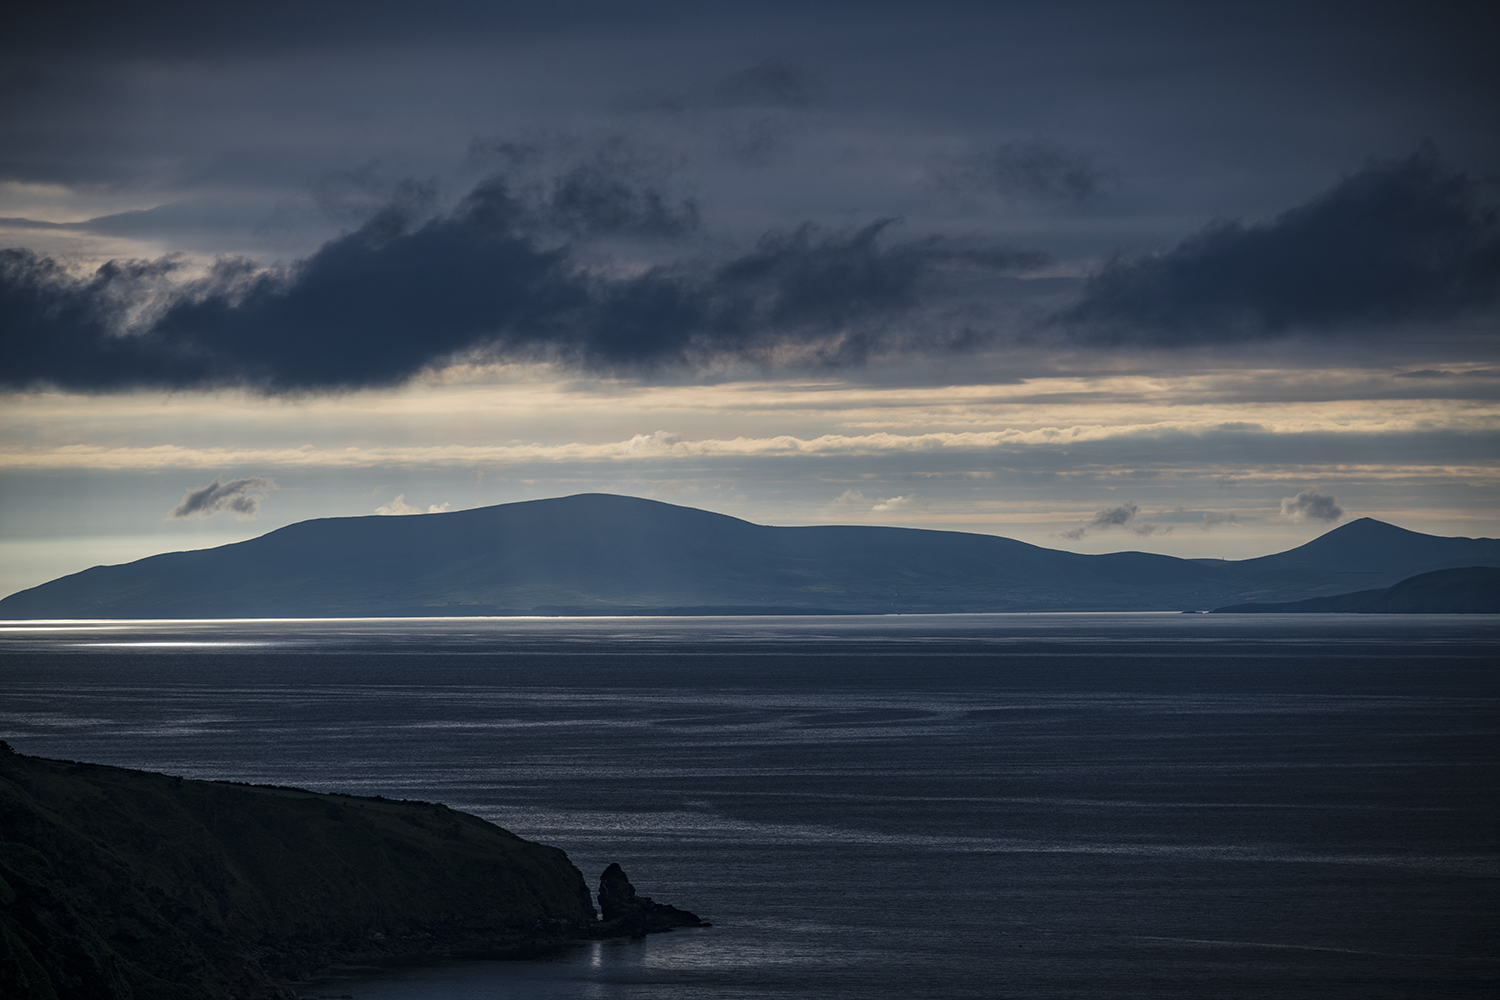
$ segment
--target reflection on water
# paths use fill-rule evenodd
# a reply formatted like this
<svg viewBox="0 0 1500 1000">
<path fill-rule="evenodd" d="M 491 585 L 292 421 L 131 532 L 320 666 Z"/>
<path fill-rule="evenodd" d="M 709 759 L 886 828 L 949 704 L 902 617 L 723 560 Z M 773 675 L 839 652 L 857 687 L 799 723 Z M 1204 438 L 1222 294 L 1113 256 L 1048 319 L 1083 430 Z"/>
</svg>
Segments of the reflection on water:
<svg viewBox="0 0 1500 1000">
<path fill-rule="evenodd" d="M 24 752 L 218 778 L 442 801 L 566 850 L 590 880 L 619 860 L 643 892 L 710 918 L 714 928 L 584 945 L 540 961 L 413 966 L 331 984 L 321 992 L 391 1000 L 437 997 L 747 997 L 1488 996 L 1497 988 L 1500 748 L 1500 619 L 1486 617 L 1110 615 L 972 615 L 813 618 L 347 620 L 0 624 L 0 733 Z"/>
<path fill-rule="evenodd" d="M 584 943 L 544 958 L 519 962 L 474 961 L 408 965 L 382 970 L 367 970 L 330 978 L 307 990 L 308 994 L 348 993 L 362 1000 L 493 1000 L 498 997 L 524 997 L 530 1000 L 571 1000 L 614 997 L 626 992 L 638 996 L 689 996 L 676 980 L 690 978 L 693 971 L 709 971 L 717 978 L 723 978 L 722 956 L 709 930 L 681 929 L 640 940 L 627 939 Z M 756 963 L 797 964 L 793 955 L 745 955 Z"/>
</svg>

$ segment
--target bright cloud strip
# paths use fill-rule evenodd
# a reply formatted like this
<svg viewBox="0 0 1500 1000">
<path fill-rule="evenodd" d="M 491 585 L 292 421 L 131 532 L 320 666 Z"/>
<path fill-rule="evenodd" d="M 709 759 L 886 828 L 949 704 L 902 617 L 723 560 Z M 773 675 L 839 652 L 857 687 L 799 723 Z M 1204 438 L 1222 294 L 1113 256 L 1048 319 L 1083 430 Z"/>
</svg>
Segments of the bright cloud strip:
<svg viewBox="0 0 1500 1000">
<path fill-rule="evenodd" d="M 589 443 L 477 445 L 263 448 L 196 448 L 173 445 L 138 447 L 70 445 L 44 451 L 0 450 L 0 467 L 15 469 L 112 469 L 217 468 L 249 464 L 282 468 L 304 467 L 353 469 L 370 467 L 507 465 L 573 462 L 628 462 L 636 460 L 761 457 L 863 456 L 908 453 L 977 453 L 1092 442 L 1202 437 L 1214 432 L 1243 433 L 1246 427 L 1177 425 L 1091 426 L 1025 431 L 943 432 L 914 435 L 879 433 L 864 435 L 825 435 L 806 439 L 787 435 L 759 438 L 681 440 L 670 434 L 637 435 L 628 440 L 598 444 Z M 1453 474 L 1496 476 L 1500 468 L 1484 464 L 1458 468 L 1449 463 L 1416 467 L 1404 462 L 1399 468 L 1438 468 Z M 1373 463 L 1351 463 L 1343 468 L 1370 470 L 1384 467 Z"/>
</svg>

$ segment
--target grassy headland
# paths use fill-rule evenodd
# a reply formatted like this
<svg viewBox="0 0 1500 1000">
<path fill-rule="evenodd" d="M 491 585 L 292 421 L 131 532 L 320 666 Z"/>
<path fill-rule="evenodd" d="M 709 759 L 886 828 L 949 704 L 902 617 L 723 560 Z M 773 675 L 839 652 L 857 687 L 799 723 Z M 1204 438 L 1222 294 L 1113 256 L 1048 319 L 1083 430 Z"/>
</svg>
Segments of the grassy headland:
<svg viewBox="0 0 1500 1000">
<path fill-rule="evenodd" d="M 502 956 L 599 934 L 601 930 L 585 880 L 561 850 L 522 839 L 478 818 L 430 803 L 314 793 L 298 789 L 193 780 L 134 770 L 24 756 L 0 742 L 0 994 L 42 1000 L 254 998 L 296 996 L 291 984 L 330 964 L 402 957 Z"/>
</svg>

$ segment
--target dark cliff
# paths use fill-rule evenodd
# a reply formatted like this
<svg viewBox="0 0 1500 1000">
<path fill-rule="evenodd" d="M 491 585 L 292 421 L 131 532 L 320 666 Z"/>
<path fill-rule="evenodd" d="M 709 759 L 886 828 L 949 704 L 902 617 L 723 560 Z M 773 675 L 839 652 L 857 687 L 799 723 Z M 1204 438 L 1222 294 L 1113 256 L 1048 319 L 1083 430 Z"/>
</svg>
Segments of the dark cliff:
<svg viewBox="0 0 1500 1000">
<path fill-rule="evenodd" d="M 601 933 L 584 878 L 561 850 L 524 840 L 485 821 L 436 804 L 314 793 L 296 789 L 191 780 L 113 767 L 48 760 L 16 754 L 0 742 L 0 995 L 40 1000 L 158 1000 L 295 996 L 286 986 L 331 963 L 402 957 L 503 956 Z"/>
</svg>

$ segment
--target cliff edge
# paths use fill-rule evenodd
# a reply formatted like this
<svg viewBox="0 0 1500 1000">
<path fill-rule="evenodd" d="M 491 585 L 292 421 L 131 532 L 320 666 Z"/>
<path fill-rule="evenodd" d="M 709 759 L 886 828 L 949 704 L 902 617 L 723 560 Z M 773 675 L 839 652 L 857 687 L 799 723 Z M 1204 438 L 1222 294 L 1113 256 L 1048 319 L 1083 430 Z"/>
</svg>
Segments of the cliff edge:
<svg viewBox="0 0 1500 1000">
<path fill-rule="evenodd" d="M 31 1000 L 294 998 L 294 985 L 333 963 L 372 962 L 401 957 L 507 957 L 574 940 L 636 931 L 599 922 L 584 878 L 562 850 L 528 841 L 473 816 L 431 803 L 315 793 L 298 789 L 185 779 L 121 768 L 24 756 L 0 741 L 0 995 Z"/>
</svg>

